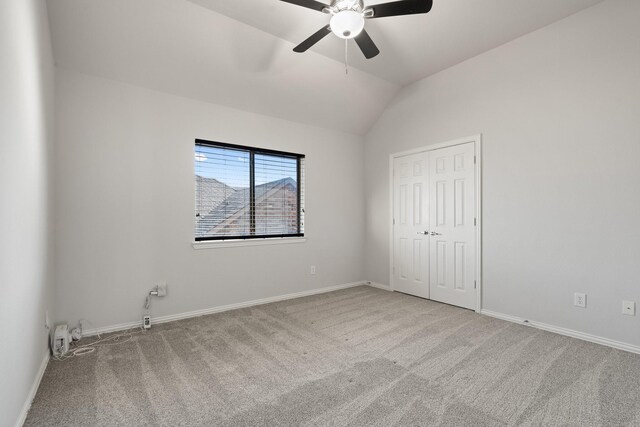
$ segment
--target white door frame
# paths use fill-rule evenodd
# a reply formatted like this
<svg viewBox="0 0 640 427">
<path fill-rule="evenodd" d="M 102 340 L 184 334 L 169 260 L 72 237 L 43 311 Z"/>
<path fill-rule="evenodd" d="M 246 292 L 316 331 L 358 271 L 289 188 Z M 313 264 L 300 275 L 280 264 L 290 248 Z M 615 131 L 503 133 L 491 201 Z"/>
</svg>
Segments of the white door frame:
<svg viewBox="0 0 640 427">
<path fill-rule="evenodd" d="M 474 143 L 476 164 L 475 165 L 475 181 L 476 189 L 475 218 L 477 219 L 476 230 L 476 270 L 475 274 L 476 286 L 476 307 L 475 312 L 480 313 L 482 308 L 482 202 L 482 185 L 481 181 L 482 173 L 482 134 L 475 135 L 450 141 L 425 146 L 405 151 L 393 153 L 389 155 L 389 194 L 390 224 L 389 253 L 390 279 L 389 283 L 392 291 L 394 290 L 393 270 L 394 262 L 394 258 L 393 243 L 394 245 L 393 209 L 394 163 L 394 159 L 405 156 L 468 143 Z"/>
</svg>

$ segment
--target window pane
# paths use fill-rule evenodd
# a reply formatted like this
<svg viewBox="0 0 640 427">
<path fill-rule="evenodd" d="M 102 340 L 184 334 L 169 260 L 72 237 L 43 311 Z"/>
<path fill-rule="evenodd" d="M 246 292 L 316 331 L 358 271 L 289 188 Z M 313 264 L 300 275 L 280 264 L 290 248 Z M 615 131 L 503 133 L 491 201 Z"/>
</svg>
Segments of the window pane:
<svg viewBox="0 0 640 427">
<path fill-rule="evenodd" d="M 277 235 L 298 233 L 298 179 L 297 174 L 298 162 L 296 158 L 273 155 L 255 154 L 255 231 L 257 235 Z"/>
<path fill-rule="evenodd" d="M 250 234 L 250 151 L 196 145 L 195 152 L 196 196 L 196 223 L 195 232 L 196 238 L 208 236 L 245 236 Z"/>
<path fill-rule="evenodd" d="M 196 200 L 195 239 L 199 240 L 268 237 L 299 236 L 303 235 L 303 155 L 282 153 L 242 146 L 231 146 L 219 143 L 196 141 L 195 152 L 195 176 Z"/>
</svg>

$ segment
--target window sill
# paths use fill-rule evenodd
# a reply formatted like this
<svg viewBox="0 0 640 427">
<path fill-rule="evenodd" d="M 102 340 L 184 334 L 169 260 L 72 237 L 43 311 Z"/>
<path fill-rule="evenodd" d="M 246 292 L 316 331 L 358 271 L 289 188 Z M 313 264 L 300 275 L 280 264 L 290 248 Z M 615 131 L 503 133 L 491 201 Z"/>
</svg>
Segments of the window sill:
<svg viewBox="0 0 640 427">
<path fill-rule="evenodd" d="M 284 237 L 282 238 L 270 238 L 258 239 L 236 240 L 220 240 L 200 241 L 192 243 L 193 248 L 197 250 L 204 249 L 212 249 L 234 247 L 257 246 L 287 244 L 302 243 L 306 242 L 306 237 Z"/>
</svg>

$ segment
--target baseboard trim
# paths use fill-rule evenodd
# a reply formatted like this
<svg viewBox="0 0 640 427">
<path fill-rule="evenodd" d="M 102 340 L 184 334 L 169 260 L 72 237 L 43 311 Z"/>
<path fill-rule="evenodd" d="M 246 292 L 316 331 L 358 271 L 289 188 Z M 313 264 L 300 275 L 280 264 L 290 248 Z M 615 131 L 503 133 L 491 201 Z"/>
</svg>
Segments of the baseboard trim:
<svg viewBox="0 0 640 427">
<path fill-rule="evenodd" d="M 388 291 L 391 291 L 391 289 L 388 285 L 376 282 L 366 281 L 365 284 L 372 287 Z"/>
<path fill-rule="evenodd" d="M 47 351 L 42 361 L 38 371 L 34 379 L 33 383 L 25 401 L 23 408 L 18 419 L 16 423 L 16 427 L 22 427 L 26 420 L 27 416 L 32 404 L 43 377 L 50 358 L 49 352 Z"/>
<path fill-rule="evenodd" d="M 158 324 L 223 312 L 238 309 L 261 305 L 286 300 L 309 296 L 365 285 L 365 281 L 360 281 L 321 288 L 260 299 L 199 310 L 176 314 L 156 317 L 152 317 L 152 324 Z M 121 331 L 141 327 L 141 320 L 139 321 L 131 322 L 113 325 L 105 327 L 92 329 L 87 329 L 83 331 L 83 336 L 87 337 Z"/>
<path fill-rule="evenodd" d="M 488 310 L 481 310 L 481 314 L 507 321 L 524 325 L 570 337 L 575 338 L 594 343 L 633 353 L 640 354 L 640 346 L 630 344 L 594 335 L 573 330 L 557 326 L 535 321 L 528 320 L 514 316 L 504 314 Z"/>
</svg>

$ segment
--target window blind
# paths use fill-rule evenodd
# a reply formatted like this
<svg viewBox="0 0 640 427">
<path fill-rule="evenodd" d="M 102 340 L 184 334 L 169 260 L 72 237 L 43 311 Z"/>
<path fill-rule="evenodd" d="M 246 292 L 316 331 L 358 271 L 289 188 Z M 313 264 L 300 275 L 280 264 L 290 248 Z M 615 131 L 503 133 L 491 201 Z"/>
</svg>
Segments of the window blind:
<svg viewBox="0 0 640 427">
<path fill-rule="evenodd" d="M 297 236 L 304 236 L 303 184 L 304 180 L 303 155 L 200 140 L 195 141 L 195 240 L 243 239 Z"/>
</svg>

